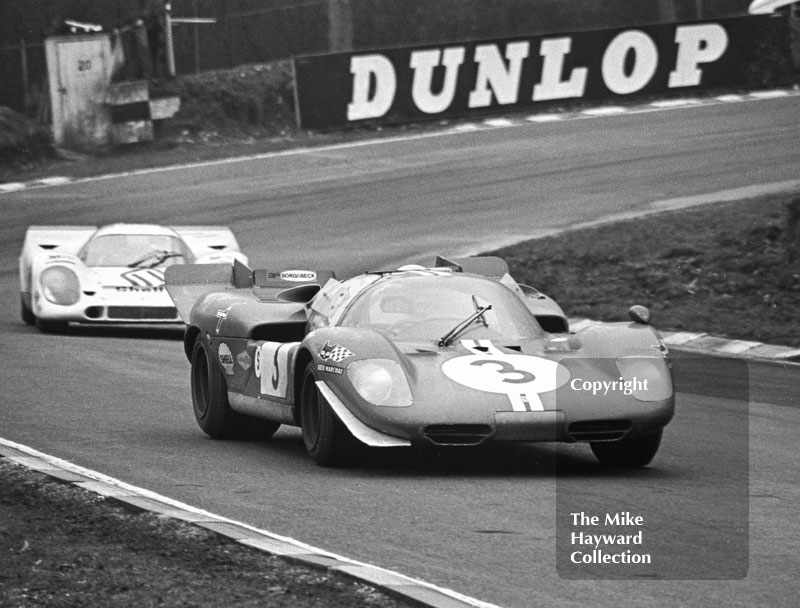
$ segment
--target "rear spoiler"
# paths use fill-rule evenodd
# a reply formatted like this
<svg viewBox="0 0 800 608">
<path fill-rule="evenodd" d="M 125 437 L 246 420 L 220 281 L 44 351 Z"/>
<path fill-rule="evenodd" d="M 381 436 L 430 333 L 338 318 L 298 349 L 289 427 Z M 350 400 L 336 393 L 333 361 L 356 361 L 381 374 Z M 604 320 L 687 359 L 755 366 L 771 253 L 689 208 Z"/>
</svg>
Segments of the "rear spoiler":
<svg viewBox="0 0 800 608">
<path fill-rule="evenodd" d="M 799 0 L 753 0 L 748 7 L 748 14 L 768 14 L 777 11 L 777 9 L 792 5 Z"/>
<path fill-rule="evenodd" d="M 166 268 L 165 275 L 165 286 L 184 321 L 188 321 L 192 307 L 202 297 L 210 293 L 240 290 L 253 295 L 258 301 L 304 303 L 309 302 L 329 279 L 335 278 L 335 272 L 314 270 L 253 270 L 237 259 L 232 263 L 173 265 Z"/>
<path fill-rule="evenodd" d="M 199 225 L 197 226 L 170 226 L 189 246 L 196 255 L 201 255 L 207 251 L 241 251 L 238 242 L 230 228 L 223 226 L 207 226 Z"/>
<path fill-rule="evenodd" d="M 439 268 L 449 268 L 455 272 L 460 272 L 476 274 L 499 280 L 509 273 L 509 269 L 505 260 L 499 257 L 493 256 L 484 256 L 457 258 L 446 258 L 441 256 L 437 256 L 434 267 Z"/>
</svg>

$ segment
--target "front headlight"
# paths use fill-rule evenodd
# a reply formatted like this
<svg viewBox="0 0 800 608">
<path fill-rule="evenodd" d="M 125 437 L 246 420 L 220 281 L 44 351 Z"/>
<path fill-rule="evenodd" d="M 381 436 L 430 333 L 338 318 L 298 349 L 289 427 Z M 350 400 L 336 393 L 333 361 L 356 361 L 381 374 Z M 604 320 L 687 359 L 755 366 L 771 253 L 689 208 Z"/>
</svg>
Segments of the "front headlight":
<svg viewBox="0 0 800 608">
<path fill-rule="evenodd" d="M 671 377 L 665 359 L 658 357 L 645 357 L 631 356 L 616 359 L 616 366 L 624 383 L 625 392 L 640 401 L 661 401 L 670 397 L 673 392 Z"/>
<path fill-rule="evenodd" d="M 355 360 L 347 367 L 347 375 L 354 388 L 363 399 L 377 406 L 398 407 L 406 407 L 412 405 L 411 391 L 403 370 L 397 362 L 386 359 Z"/>
<path fill-rule="evenodd" d="M 64 266 L 51 266 L 44 270 L 40 276 L 40 282 L 43 296 L 51 303 L 64 306 L 72 305 L 78 302 L 80 298 L 80 284 L 76 273 L 71 269 Z"/>
</svg>

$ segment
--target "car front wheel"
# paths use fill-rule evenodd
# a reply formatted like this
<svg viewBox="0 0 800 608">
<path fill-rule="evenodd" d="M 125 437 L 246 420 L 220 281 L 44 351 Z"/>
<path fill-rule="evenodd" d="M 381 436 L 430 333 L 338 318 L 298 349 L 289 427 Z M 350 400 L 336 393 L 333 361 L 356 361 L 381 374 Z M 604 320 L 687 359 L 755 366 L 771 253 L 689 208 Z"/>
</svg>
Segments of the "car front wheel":
<svg viewBox="0 0 800 608">
<path fill-rule="evenodd" d="M 594 442 L 590 444 L 593 452 L 599 461 L 604 465 L 614 467 L 630 468 L 646 466 L 651 462 L 659 448 L 662 437 L 663 429 L 655 433 L 608 442 Z"/>
<path fill-rule="evenodd" d="M 24 323 L 31 326 L 36 324 L 36 317 L 31 308 L 26 301 L 25 297 L 21 295 L 21 317 Z"/>
<path fill-rule="evenodd" d="M 40 332 L 50 334 L 58 334 L 65 333 L 68 327 L 68 322 L 62 321 L 45 320 L 40 317 L 36 317 L 35 321 L 36 325 Z"/>
<path fill-rule="evenodd" d="M 358 442 L 336 415 L 315 384 L 317 380 L 313 362 L 306 367 L 300 397 L 302 434 L 306 450 L 316 463 L 325 467 L 338 467 L 352 464 L 359 446 Z"/>
</svg>

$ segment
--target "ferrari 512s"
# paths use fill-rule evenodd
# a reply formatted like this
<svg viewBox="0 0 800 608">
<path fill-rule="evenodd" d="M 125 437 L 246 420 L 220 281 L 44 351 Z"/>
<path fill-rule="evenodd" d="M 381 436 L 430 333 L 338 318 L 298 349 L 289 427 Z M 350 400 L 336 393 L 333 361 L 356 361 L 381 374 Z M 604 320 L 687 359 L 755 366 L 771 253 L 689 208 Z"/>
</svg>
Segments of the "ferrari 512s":
<svg viewBox="0 0 800 608">
<path fill-rule="evenodd" d="M 271 436 L 281 424 L 300 426 L 307 451 L 320 466 L 351 464 L 362 446 L 474 446 L 490 441 L 543 441 L 588 442 L 600 462 L 615 466 L 645 466 L 658 450 L 664 427 L 674 415 L 674 395 L 668 353 L 644 306 L 631 307 L 631 322 L 597 324 L 571 334 L 563 310 L 548 296 L 513 280 L 503 259 L 492 257 L 449 259 L 439 257 L 433 267 L 409 266 L 390 271 L 370 272 L 338 282 L 331 272 L 308 269 L 252 270 L 242 263 L 171 266 L 166 271 L 166 288 L 187 325 L 184 348 L 191 365 L 191 388 L 196 420 L 203 431 L 215 439 L 249 435 Z"/>
</svg>

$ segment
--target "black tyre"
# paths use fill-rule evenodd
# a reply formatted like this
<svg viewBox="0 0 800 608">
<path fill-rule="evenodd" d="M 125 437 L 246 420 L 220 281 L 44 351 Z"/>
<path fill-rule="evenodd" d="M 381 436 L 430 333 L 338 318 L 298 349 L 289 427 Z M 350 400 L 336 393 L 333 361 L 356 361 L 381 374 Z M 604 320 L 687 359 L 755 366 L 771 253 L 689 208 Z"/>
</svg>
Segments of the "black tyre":
<svg viewBox="0 0 800 608">
<path fill-rule="evenodd" d="M 625 468 L 643 467 L 651 462 L 658 450 L 664 432 L 660 430 L 655 433 L 609 442 L 594 442 L 590 444 L 593 452 L 599 461 L 606 466 Z"/>
<path fill-rule="evenodd" d="M 36 317 L 35 322 L 40 332 L 52 334 L 64 333 L 68 327 L 68 322 L 62 321 L 57 321 L 45 320 L 40 317 Z"/>
<path fill-rule="evenodd" d="M 21 295 L 21 317 L 24 323 L 31 326 L 36 325 L 36 317 L 32 310 L 26 302 L 24 297 Z"/>
<path fill-rule="evenodd" d="M 305 370 L 300 397 L 301 423 L 304 443 L 308 453 L 318 465 L 326 467 L 340 467 L 352 464 L 357 454 L 360 444 L 338 418 L 316 386 L 316 373 L 311 362 Z"/>
<path fill-rule="evenodd" d="M 195 417 L 200 428 L 211 437 L 217 439 L 270 438 L 278 429 L 281 423 L 251 417 L 236 413 L 230 407 L 227 394 L 227 384 L 222 373 L 211 357 L 208 348 L 199 336 L 195 343 L 192 355 L 191 380 L 192 399 Z"/>
</svg>

